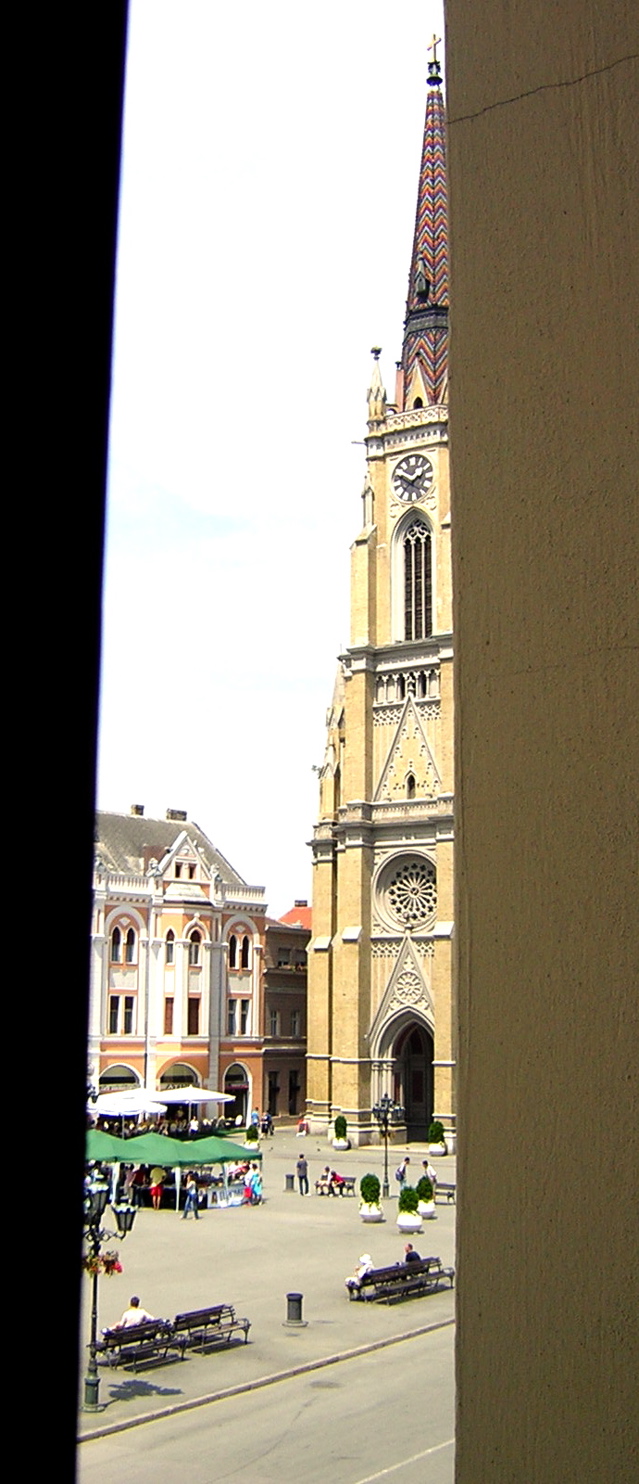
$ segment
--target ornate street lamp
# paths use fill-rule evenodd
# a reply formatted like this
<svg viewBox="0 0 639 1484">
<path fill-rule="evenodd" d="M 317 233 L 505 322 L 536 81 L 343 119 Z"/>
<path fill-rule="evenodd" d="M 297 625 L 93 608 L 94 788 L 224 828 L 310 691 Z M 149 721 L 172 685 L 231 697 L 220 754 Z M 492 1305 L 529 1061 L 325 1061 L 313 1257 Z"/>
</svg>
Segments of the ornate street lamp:
<svg viewBox="0 0 639 1484">
<path fill-rule="evenodd" d="M 102 1228 L 101 1224 L 109 1197 L 109 1188 L 107 1184 L 90 1185 L 85 1191 L 84 1216 L 84 1236 L 86 1244 L 86 1266 L 92 1277 L 92 1298 L 89 1358 L 84 1387 L 84 1410 L 95 1411 L 99 1409 L 99 1379 L 97 1362 L 98 1280 L 102 1266 L 108 1261 L 109 1253 L 102 1258 L 101 1250 L 104 1242 L 117 1234 Z M 131 1231 L 136 1214 L 136 1208 L 126 1204 L 111 1207 L 115 1216 L 119 1235 L 123 1238 Z M 120 1270 L 117 1261 L 117 1254 L 113 1254 L 112 1270 Z"/>
<path fill-rule="evenodd" d="M 372 1109 L 372 1113 L 376 1120 L 384 1140 L 385 1157 L 384 1162 L 384 1175 L 382 1193 L 384 1198 L 389 1198 L 388 1153 L 388 1134 L 390 1125 L 401 1122 L 404 1116 L 404 1108 L 393 1100 L 388 1093 L 384 1093 L 377 1104 Z"/>
</svg>

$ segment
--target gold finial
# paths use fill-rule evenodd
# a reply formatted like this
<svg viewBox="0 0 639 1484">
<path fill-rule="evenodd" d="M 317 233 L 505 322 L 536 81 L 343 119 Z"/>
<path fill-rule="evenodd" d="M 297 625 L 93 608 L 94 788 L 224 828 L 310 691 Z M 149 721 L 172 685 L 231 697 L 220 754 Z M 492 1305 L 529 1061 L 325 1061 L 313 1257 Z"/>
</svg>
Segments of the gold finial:
<svg viewBox="0 0 639 1484">
<path fill-rule="evenodd" d="M 428 48 L 428 50 L 433 52 L 433 60 L 436 64 L 438 62 L 437 53 L 436 51 L 437 45 L 441 44 L 441 38 L 437 38 L 435 34 L 433 34 L 432 44 Z"/>
</svg>

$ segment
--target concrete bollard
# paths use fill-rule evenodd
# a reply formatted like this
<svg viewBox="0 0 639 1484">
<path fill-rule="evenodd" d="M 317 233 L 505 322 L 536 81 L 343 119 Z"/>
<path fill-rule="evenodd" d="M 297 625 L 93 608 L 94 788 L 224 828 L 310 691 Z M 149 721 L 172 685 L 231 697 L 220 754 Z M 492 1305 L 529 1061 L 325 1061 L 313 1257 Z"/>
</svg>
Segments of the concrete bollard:
<svg viewBox="0 0 639 1484">
<path fill-rule="evenodd" d="M 291 1292 L 286 1295 L 287 1301 L 287 1318 L 284 1322 L 286 1327 L 298 1329 L 307 1325 L 307 1321 L 302 1319 L 303 1294 Z"/>
</svg>

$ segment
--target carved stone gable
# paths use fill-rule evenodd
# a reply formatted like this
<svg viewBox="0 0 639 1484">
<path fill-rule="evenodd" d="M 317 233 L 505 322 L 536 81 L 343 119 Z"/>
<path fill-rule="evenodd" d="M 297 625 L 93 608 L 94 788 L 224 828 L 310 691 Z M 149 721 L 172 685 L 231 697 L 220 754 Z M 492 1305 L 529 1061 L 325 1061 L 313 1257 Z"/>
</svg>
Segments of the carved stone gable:
<svg viewBox="0 0 639 1484">
<path fill-rule="evenodd" d="M 419 799 L 436 797 L 441 791 L 441 779 L 412 696 L 406 700 L 379 782 L 375 797 L 376 801 L 396 802 L 401 799 L 414 798 Z"/>
<path fill-rule="evenodd" d="M 370 1038 L 372 1043 L 376 1040 L 382 1028 L 394 1014 L 403 1009 L 414 1009 L 420 1012 L 432 1027 L 434 1023 L 434 1010 L 430 991 L 424 975 L 424 967 L 410 938 L 406 936 L 403 940 L 371 1028 Z"/>
</svg>

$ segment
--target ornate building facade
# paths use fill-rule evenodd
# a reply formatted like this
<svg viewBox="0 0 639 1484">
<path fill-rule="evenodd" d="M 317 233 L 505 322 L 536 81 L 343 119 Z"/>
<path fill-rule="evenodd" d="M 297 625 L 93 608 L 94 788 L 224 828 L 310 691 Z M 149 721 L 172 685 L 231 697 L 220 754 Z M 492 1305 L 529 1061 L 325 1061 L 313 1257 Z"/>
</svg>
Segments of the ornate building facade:
<svg viewBox="0 0 639 1484">
<path fill-rule="evenodd" d="M 93 920 L 89 1036 L 89 1080 L 97 1089 L 112 1090 L 142 1086 L 158 1091 L 191 1083 L 232 1094 L 231 1114 L 244 1116 L 263 1098 L 263 964 L 266 918 L 264 887 L 249 885 L 183 810 L 168 810 L 165 820 L 146 817 L 142 806 L 133 806 L 130 814 L 100 813 L 96 816 Z"/>
<path fill-rule="evenodd" d="M 425 1137 L 431 1118 L 440 1117 L 452 1142 L 455 1129 L 455 1059 L 451 941 L 453 929 L 453 667 L 447 402 L 448 268 L 444 107 L 437 56 L 429 65 L 427 104 L 402 354 L 397 371 L 394 403 L 387 401 L 376 347 L 369 390 L 362 528 L 352 547 L 350 645 L 341 659 L 328 719 L 326 752 L 320 776 L 320 812 L 313 839 L 313 938 L 309 960 L 308 1113 L 313 1130 L 322 1131 L 339 1112 L 345 1114 L 353 1142 L 367 1142 L 375 1133 L 372 1107 L 385 1091 L 404 1107 L 407 1137 Z"/>
</svg>

